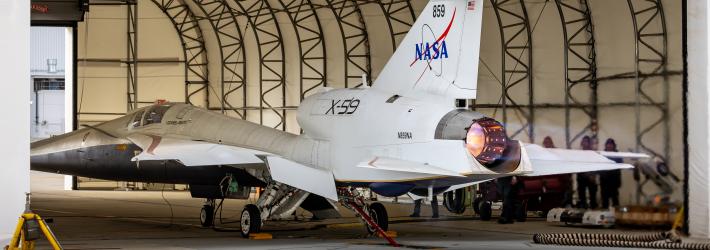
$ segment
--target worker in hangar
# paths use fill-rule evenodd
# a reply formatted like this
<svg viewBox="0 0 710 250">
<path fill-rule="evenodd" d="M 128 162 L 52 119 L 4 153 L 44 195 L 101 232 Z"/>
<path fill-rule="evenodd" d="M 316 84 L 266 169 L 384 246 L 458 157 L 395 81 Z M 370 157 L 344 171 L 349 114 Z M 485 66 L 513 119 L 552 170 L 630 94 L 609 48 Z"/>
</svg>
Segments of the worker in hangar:
<svg viewBox="0 0 710 250">
<path fill-rule="evenodd" d="M 509 176 L 496 179 L 497 189 L 500 194 L 503 198 L 503 203 L 502 212 L 500 217 L 498 221 L 499 224 L 510 224 L 514 223 L 515 215 L 516 208 L 521 209 L 521 205 L 518 198 L 518 194 L 522 187 L 522 183 L 519 179 L 519 177 L 513 176 Z"/>
<path fill-rule="evenodd" d="M 432 218 L 439 218 L 438 207 L 438 200 L 436 195 L 433 195 L 432 198 L 431 202 L 432 212 Z M 414 208 L 413 213 L 409 216 L 412 217 L 420 217 L 422 201 L 424 199 L 419 199 L 414 201 Z"/>
<path fill-rule="evenodd" d="M 622 183 L 621 178 L 621 170 L 609 170 L 599 172 L 599 176 L 601 191 L 602 204 L 602 208 L 606 209 L 609 208 L 610 200 L 613 207 L 619 206 L 619 189 Z M 605 151 L 614 152 L 618 152 L 617 145 L 614 139 L 610 138 L 605 142 Z M 623 158 L 607 157 L 611 160 L 617 163 L 623 163 Z"/>
<path fill-rule="evenodd" d="M 578 205 L 579 208 L 589 208 L 593 209 L 598 207 L 596 196 L 598 187 L 596 178 L 597 174 L 594 172 L 587 172 L 583 173 L 577 173 L 577 188 L 579 200 Z M 593 150 L 592 138 L 588 136 L 584 136 L 581 141 L 581 150 Z M 589 196 L 587 196 L 587 191 L 588 191 Z M 587 202 L 587 197 L 590 199 Z"/>
</svg>

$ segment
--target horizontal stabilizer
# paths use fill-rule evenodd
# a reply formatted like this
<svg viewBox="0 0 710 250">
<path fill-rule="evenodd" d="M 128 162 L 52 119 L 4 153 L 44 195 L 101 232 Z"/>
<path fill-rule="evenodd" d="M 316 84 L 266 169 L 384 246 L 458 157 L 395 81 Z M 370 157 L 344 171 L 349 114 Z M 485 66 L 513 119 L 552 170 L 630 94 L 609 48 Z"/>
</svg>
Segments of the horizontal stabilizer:
<svg viewBox="0 0 710 250">
<path fill-rule="evenodd" d="M 128 137 L 130 140 L 143 149 L 143 151 L 132 159 L 134 161 L 159 160 L 176 160 L 187 166 L 231 165 L 248 164 L 259 164 L 264 162 L 255 155 L 263 155 L 268 154 L 263 152 L 231 146 L 198 141 L 185 140 L 161 137 L 151 135 L 135 134 Z"/>
<path fill-rule="evenodd" d="M 384 170 L 402 172 L 422 174 L 437 175 L 441 176 L 466 177 L 460 174 L 455 172 L 430 165 L 390 158 L 382 157 L 375 157 L 374 159 L 368 162 L 359 163 L 357 167 L 366 168 Z"/>
<path fill-rule="evenodd" d="M 272 179 L 290 186 L 333 200 L 338 201 L 337 191 L 336 193 L 335 181 L 332 172 L 327 170 L 319 169 L 307 166 L 275 156 L 267 156 L 267 163 L 270 169 Z"/>
<path fill-rule="evenodd" d="M 577 162 L 563 162 L 555 161 L 535 160 L 531 160 L 533 167 L 533 172 L 525 175 L 526 176 L 540 176 L 561 174 L 565 174 L 589 172 L 622 169 L 631 169 L 634 167 L 630 164 L 608 163 Z"/>
<path fill-rule="evenodd" d="M 525 149 L 531 162 L 534 172 L 524 175 L 529 176 L 538 176 L 575 173 L 634 168 L 629 164 L 617 163 L 607 158 L 599 152 L 586 150 L 573 150 L 549 148 L 544 148 L 538 145 L 532 144 L 526 144 Z"/>
<path fill-rule="evenodd" d="M 641 153 L 625 152 L 602 151 L 598 151 L 598 153 L 606 157 L 620 158 L 635 159 L 639 159 L 650 158 L 650 156 L 646 154 Z"/>
</svg>

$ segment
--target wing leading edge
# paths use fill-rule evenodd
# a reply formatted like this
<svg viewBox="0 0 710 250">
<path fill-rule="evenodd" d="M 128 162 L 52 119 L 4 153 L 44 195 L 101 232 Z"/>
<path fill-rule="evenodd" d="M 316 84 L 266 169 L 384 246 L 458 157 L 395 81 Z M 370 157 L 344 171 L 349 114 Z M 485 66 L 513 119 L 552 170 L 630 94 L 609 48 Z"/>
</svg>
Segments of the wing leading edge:
<svg viewBox="0 0 710 250">
<path fill-rule="evenodd" d="M 524 174 L 526 176 L 538 176 L 575 173 L 622 169 L 629 169 L 634 167 L 631 164 L 617 163 L 607 158 L 607 156 L 613 157 L 630 158 L 648 158 L 646 154 L 630 153 L 600 152 L 585 150 L 574 150 L 546 148 L 533 144 L 526 144 L 524 145 L 530 159 L 533 169 L 532 173 Z"/>
<path fill-rule="evenodd" d="M 144 150 L 132 159 L 133 161 L 158 160 L 173 160 L 178 161 L 187 166 L 233 165 L 256 164 L 267 164 L 272 180 L 333 200 L 338 200 L 335 183 L 332 171 L 308 166 L 265 152 L 232 146 L 199 141 L 195 141 L 140 134 L 133 134 L 128 138 Z"/>
</svg>

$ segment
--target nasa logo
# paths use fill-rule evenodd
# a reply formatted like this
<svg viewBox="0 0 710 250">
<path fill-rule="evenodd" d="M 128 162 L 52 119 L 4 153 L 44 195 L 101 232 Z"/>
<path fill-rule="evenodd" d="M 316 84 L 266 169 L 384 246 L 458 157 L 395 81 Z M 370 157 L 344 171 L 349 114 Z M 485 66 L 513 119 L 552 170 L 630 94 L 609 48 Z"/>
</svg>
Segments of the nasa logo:
<svg viewBox="0 0 710 250">
<path fill-rule="evenodd" d="M 440 42 L 434 42 L 433 45 L 429 43 L 424 43 L 416 44 L 416 53 L 415 58 L 419 61 L 425 60 L 428 61 L 440 59 L 445 59 L 449 57 L 445 39 Z"/>
</svg>

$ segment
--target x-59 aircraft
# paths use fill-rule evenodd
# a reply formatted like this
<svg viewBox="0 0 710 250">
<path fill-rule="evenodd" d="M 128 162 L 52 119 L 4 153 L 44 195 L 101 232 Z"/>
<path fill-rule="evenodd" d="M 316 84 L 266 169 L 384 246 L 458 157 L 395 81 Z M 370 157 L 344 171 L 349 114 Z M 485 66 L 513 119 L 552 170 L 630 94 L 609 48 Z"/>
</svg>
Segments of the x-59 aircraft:
<svg viewBox="0 0 710 250">
<path fill-rule="evenodd" d="M 35 170 L 110 180 L 189 184 L 193 197 L 207 199 L 201 214 L 202 225 L 212 226 L 216 199 L 244 197 L 252 187 L 263 187 L 264 191 L 255 203 L 246 206 L 241 216 L 241 232 L 244 237 L 259 231 L 264 221 L 289 218 L 299 206 L 322 218 L 337 217 L 337 203 L 356 212 L 371 231 L 387 230 L 387 213 L 381 203 L 368 204 L 355 187 L 365 187 L 378 194 L 391 197 L 409 194 L 429 196 L 473 183 L 511 175 L 544 175 L 628 168 L 632 166 L 609 161 L 601 152 L 549 149 L 509 139 L 502 124 L 477 112 L 456 108 L 455 99 L 476 99 L 483 0 L 431 0 L 372 86 L 346 89 L 325 89 L 305 99 L 298 109 L 298 122 L 304 133 L 296 135 L 185 104 L 158 104 L 136 110 L 120 118 L 32 144 L 31 168 Z"/>
</svg>

